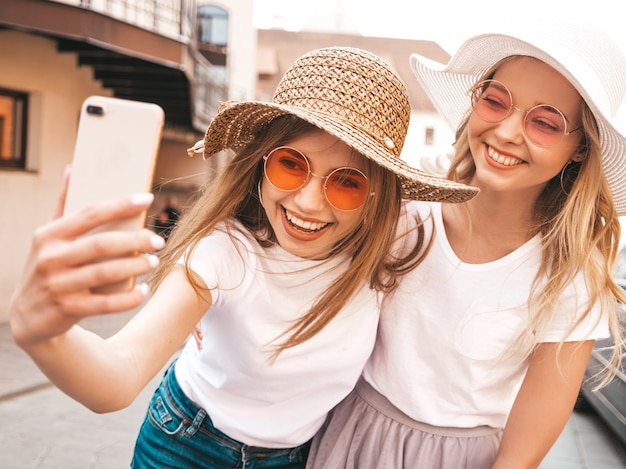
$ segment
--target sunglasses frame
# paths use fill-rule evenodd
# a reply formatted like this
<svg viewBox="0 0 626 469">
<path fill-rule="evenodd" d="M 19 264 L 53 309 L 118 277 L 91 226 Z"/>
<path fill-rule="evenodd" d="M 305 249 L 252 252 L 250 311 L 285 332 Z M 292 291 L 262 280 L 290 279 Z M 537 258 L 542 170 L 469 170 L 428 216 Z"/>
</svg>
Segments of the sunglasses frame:
<svg viewBox="0 0 626 469">
<path fill-rule="evenodd" d="M 470 98 L 472 111 L 481 119 L 486 122 L 494 123 L 501 122 L 510 116 L 514 110 L 520 112 L 524 113 L 523 126 L 523 133 L 528 140 L 536 146 L 546 148 L 554 146 L 561 142 L 563 138 L 571 134 L 576 131 L 584 129 L 582 126 L 569 131 L 567 131 L 568 122 L 563 112 L 559 109 L 552 105 L 546 104 L 538 104 L 527 110 L 522 109 L 514 105 L 511 92 L 507 86 L 499 80 L 493 79 L 485 79 L 475 84 L 468 92 Z M 529 114 L 534 110 L 541 107 L 546 107 L 554 110 L 563 119 L 564 127 L 563 132 L 560 137 L 556 142 L 545 145 L 539 144 L 529 136 L 526 130 L 526 122 Z M 486 88 L 484 85 L 488 83 L 494 83 L 502 87 L 507 93 L 509 97 L 510 105 L 508 110 L 502 118 L 495 120 L 490 120 L 483 117 L 476 109 L 476 104 Z M 480 94 L 477 94 L 481 88 Z"/>
<path fill-rule="evenodd" d="M 275 148 L 268 152 L 263 158 L 263 173 L 265 178 L 271 186 L 278 190 L 286 192 L 293 192 L 299 190 L 307 184 L 312 176 L 324 180 L 323 189 L 324 196 L 330 205 L 337 210 L 345 212 L 351 212 L 359 209 L 364 206 L 368 196 L 374 196 L 375 192 L 369 192 L 364 199 L 362 204 L 353 209 L 343 209 L 336 206 L 329 198 L 327 192 L 327 182 L 329 177 L 338 171 L 349 170 L 358 173 L 362 175 L 369 188 L 369 179 L 364 172 L 357 168 L 345 166 L 346 167 L 340 167 L 335 169 L 325 176 L 318 175 L 311 170 L 311 165 L 308 158 L 299 149 L 284 145 Z M 306 162 L 308 173 L 301 185 L 293 189 L 284 189 L 275 185 L 269 177 L 267 173 L 267 162 L 269 157 L 277 150 L 289 150 L 294 152 L 301 157 Z"/>
</svg>

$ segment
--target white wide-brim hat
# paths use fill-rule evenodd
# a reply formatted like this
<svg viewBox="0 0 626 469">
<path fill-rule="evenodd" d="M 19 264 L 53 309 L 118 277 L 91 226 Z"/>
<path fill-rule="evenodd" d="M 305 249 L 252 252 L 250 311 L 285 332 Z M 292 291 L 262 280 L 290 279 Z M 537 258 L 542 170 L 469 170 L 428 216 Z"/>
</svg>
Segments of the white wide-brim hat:
<svg viewBox="0 0 626 469">
<path fill-rule="evenodd" d="M 626 92 L 626 59 L 621 49 L 604 33 L 587 25 L 569 22 L 518 26 L 510 29 L 505 33 L 494 33 L 477 35 L 464 42 L 448 63 L 444 65 L 412 53 L 410 60 L 411 69 L 437 110 L 452 129 L 456 130 L 472 110 L 468 91 L 497 63 L 505 58 L 516 55 L 532 57 L 541 60 L 555 69 L 571 82 L 592 111 L 598 123 L 604 171 L 611 190 L 615 207 L 619 215 L 626 215 L 626 139 L 617 127 L 623 131 L 626 120 L 626 114 L 623 103 Z"/>
<path fill-rule="evenodd" d="M 407 90 L 397 73 L 379 57 L 365 50 L 347 47 L 327 47 L 308 52 L 293 63 L 282 78 L 271 102 L 248 101 L 224 103 L 207 130 L 203 144 L 203 151 L 205 159 L 224 149 L 238 150 L 254 140 L 266 125 L 279 116 L 293 115 L 310 123 L 338 138 L 367 158 L 397 175 L 401 182 L 403 198 L 428 201 L 463 202 L 478 194 L 478 189 L 423 172 L 404 162 L 400 157 L 409 125 L 410 103 Z"/>
</svg>

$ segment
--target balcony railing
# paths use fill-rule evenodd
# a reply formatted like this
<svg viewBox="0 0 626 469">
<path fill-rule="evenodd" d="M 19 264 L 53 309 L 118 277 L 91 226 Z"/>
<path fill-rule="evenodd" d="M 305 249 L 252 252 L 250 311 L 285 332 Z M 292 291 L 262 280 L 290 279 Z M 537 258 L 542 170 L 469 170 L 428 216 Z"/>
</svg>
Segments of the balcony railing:
<svg viewBox="0 0 626 469">
<path fill-rule="evenodd" d="M 217 113 L 219 102 L 228 100 L 228 88 L 222 75 L 216 72 L 216 67 L 209 63 L 197 50 L 194 55 L 196 65 L 195 70 L 195 85 L 193 88 L 193 124 L 195 128 L 200 129 L 206 128 Z"/>
<path fill-rule="evenodd" d="M 215 61 L 209 61 L 198 47 L 196 29 L 197 0 L 0 0 L 0 27 L 24 30 L 56 39 L 57 51 L 76 54 L 77 65 L 92 67 L 94 79 L 101 81 L 103 87 L 111 89 L 115 97 L 158 103 L 166 111 L 166 123 L 173 129 L 192 129 L 203 132 L 216 114 L 219 101 L 227 101 L 229 93 L 225 68 L 227 49 L 215 51 Z"/>
<path fill-rule="evenodd" d="M 77 6 L 97 12 L 159 34 L 186 42 L 192 37 L 196 5 L 196 0 L 50 0 L 54 2 Z"/>
</svg>

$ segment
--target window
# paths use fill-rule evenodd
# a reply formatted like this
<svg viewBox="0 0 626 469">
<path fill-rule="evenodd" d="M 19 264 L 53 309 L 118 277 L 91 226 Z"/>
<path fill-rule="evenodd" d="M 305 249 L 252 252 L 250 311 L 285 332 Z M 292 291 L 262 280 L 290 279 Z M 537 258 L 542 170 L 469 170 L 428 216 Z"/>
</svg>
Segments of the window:
<svg viewBox="0 0 626 469">
<path fill-rule="evenodd" d="M 199 41 L 203 43 L 222 47 L 227 46 L 228 30 L 228 14 L 224 9 L 211 5 L 203 5 L 198 8 Z"/>
<path fill-rule="evenodd" d="M 425 145 L 432 146 L 434 142 L 434 128 L 426 128 L 425 131 L 425 139 L 424 141 Z"/>
<path fill-rule="evenodd" d="M 228 36 L 228 13 L 224 9 L 211 5 L 202 5 L 197 9 L 198 39 L 197 47 L 199 51 L 210 63 L 214 68 L 216 73 L 220 74 L 225 81 L 226 73 L 227 50 Z"/>
<path fill-rule="evenodd" d="M 0 168 L 25 168 L 26 156 L 26 131 L 28 100 L 27 94 L 4 89 L 0 89 Z"/>
</svg>

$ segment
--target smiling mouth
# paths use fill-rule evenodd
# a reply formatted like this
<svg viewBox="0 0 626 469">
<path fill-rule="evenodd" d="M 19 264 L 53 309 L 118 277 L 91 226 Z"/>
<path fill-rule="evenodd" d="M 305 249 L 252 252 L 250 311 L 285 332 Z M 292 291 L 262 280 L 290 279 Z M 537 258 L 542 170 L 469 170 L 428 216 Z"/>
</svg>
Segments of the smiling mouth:
<svg viewBox="0 0 626 469">
<path fill-rule="evenodd" d="M 284 213 L 286 218 L 291 226 L 295 229 L 299 231 L 308 233 L 320 231 L 331 225 L 333 223 L 326 223 L 306 221 L 299 218 L 292 213 L 283 208 Z"/>
<path fill-rule="evenodd" d="M 500 154 L 495 150 L 489 146 L 487 148 L 487 153 L 490 158 L 496 162 L 505 166 L 512 166 L 525 163 L 520 159 L 509 156 L 504 156 Z"/>
</svg>

